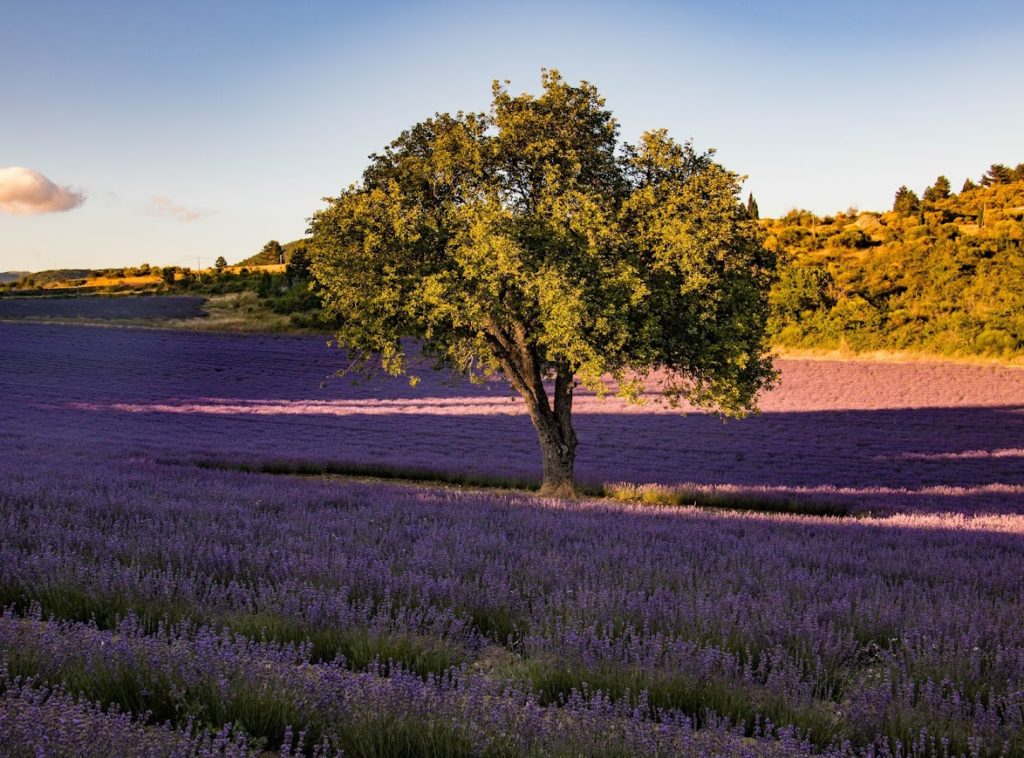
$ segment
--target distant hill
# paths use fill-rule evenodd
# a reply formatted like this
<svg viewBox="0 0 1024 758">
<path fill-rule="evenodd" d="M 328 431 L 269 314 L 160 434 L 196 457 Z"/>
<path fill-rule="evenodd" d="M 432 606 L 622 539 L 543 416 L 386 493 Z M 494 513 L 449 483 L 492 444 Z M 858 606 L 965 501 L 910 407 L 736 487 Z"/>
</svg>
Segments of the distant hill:
<svg viewBox="0 0 1024 758">
<path fill-rule="evenodd" d="M 4 284 L 16 281 L 30 274 L 32 272 L 15 272 L 0 272 L 0 284 Z"/>
<path fill-rule="evenodd" d="M 1012 169 L 996 164 L 976 183 L 969 180 L 957 194 L 943 176 L 920 195 L 904 186 L 896 193 L 893 210 L 878 212 L 847 211 L 824 217 L 796 209 L 780 219 L 762 219 L 767 245 L 781 256 L 780 278 L 772 293 L 773 308 L 772 327 L 774 343 L 785 347 L 850 350 L 854 352 L 916 350 L 955 356 L 1016 357 L 1024 352 L 1024 164 Z"/>
<path fill-rule="evenodd" d="M 264 250 L 241 261 L 233 265 L 238 266 L 251 266 L 276 264 L 280 262 L 277 257 L 273 252 L 266 249 L 271 243 L 268 243 Z M 307 239 L 304 238 L 285 243 L 281 246 L 284 251 L 285 258 L 284 262 L 287 263 L 290 259 L 292 254 L 295 249 L 308 243 Z"/>
<path fill-rule="evenodd" d="M 58 269 L 56 270 L 46 270 L 29 274 L 36 286 L 42 286 L 53 283 L 87 279 L 95 273 L 92 269 Z"/>
<path fill-rule="evenodd" d="M 44 292 L 51 294 L 75 293 L 100 288 L 114 288 L 121 291 L 141 287 L 152 289 L 152 285 L 159 284 L 160 269 L 151 267 L 147 263 L 140 266 L 111 269 L 60 269 L 35 272 L 9 272 L 17 278 L 7 279 L 0 278 L 0 286 L 8 293 L 17 293 Z"/>
</svg>

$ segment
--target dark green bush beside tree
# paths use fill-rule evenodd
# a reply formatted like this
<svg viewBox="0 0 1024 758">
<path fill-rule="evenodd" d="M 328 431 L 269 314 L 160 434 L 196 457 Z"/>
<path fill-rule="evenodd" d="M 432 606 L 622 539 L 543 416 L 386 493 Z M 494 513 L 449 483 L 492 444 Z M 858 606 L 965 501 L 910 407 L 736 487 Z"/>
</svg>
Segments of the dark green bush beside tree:
<svg viewBox="0 0 1024 758">
<path fill-rule="evenodd" d="M 257 294 L 262 298 L 267 299 L 272 297 L 276 294 L 275 279 L 270 272 L 264 271 L 257 276 Z"/>
<path fill-rule="evenodd" d="M 860 229 L 846 229 L 836 235 L 835 242 L 840 246 L 849 249 L 864 249 L 872 246 L 873 242 L 870 236 Z"/>
<path fill-rule="evenodd" d="M 800 323 L 804 327 L 808 326 L 807 322 L 820 313 L 829 311 L 835 304 L 834 290 L 835 284 L 834 278 L 825 268 L 816 266 L 790 266 L 783 269 L 778 281 L 771 291 L 771 304 L 773 312 L 770 326 L 773 333 L 778 333 L 791 323 Z"/>
<path fill-rule="evenodd" d="M 301 283 L 309 284 L 310 279 L 310 272 L 309 268 L 310 262 L 307 246 L 301 245 L 294 248 L 290 259 L 286 268 L 286 277 L 290 286 Z"/>
</svg>

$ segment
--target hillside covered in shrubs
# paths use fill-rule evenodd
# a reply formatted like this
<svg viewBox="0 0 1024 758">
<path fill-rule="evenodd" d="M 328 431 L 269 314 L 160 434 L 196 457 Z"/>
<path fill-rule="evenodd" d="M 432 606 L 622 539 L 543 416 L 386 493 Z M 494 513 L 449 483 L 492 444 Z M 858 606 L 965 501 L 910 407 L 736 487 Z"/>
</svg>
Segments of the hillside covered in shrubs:
<svg viewBox="0 0 1024 758">
<path fill-rule="evenodd" d="M 1008 357 L 1024 353 L 1024 163 L 1014 168 L 994 164 L 978 182 L 967 180 L 958 194 L 952 191 L 948 180 L 941 176 L 920 195 L 905 186 L 896 191 L 892 210 L 885 212 L 848 212 L 822 217 L 797 209 L 780 218 L 762 220 L 768 245 L 780 254 L 780 276 L 772 295 L 774 311 L 772 326 L 775 342 L 781 347 L 865 351 L 915 350 L 946 355 Z"/>
</svg>

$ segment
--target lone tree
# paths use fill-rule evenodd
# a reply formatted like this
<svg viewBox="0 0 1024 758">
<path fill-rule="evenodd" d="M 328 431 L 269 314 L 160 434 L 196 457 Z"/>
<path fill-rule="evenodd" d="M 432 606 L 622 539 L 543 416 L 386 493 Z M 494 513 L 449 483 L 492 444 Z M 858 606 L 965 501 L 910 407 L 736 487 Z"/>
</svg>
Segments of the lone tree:
<svg viewBox="0 0 1024 758">
<path fill-rule="evenodd" d="M 218 256 L 214 262 L 214 266 L 217 271 L 221 271 L 227 267 L 227 262 L 224 256 Z"/>
<path fill-rule="evenodd" d="M 538 435 L 543 459 L 542 494 L 575 495 L 573 470 L 578 440 L 572 422 L 573 389 L 580 384 L 600 395 L 613 393 L 636 402 L 650 379 L 673 405 L 683 400 L 736 417 L 754 409 L 757 393 L 775 378 L 767 348 L 768 293 L 777 263 L 739 197 L 740 178 L 688 144 L 673 142 L 662 129 L 644 134 L 637 145 L 619 144 L 618 125 L 592 84 L 569 85 L 554 69 L 542 71 L 543 94 L 512 96 L 505 85 L 495 82 L 490 113 L 439 114 L 408 129 L 371 161 L 361 178 L 311 217 L 310 270 L 321 289 L 326 312 L 339 319 L 338 344 L 349 349 L 359 370 L 372 371 L 377 364 L 393 376 L 409 372 L 404 337 L 417 339 L 425 354 L 479 382 L 500 373 L 523 398 Z"/>
</svg>

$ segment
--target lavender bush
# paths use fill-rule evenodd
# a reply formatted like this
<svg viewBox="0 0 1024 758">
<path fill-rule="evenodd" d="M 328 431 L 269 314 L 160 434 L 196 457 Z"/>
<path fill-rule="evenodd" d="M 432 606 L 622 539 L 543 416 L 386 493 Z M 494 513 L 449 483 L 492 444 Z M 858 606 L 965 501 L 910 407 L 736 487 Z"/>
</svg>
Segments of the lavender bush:
<svg viewBox="0 0 1024 758">
<path fill-rule="evenodd" d="M 78 758 L 105 758 L 112 755 L 181 756 L 250 756 L 244 735 L 234 735 L 229 727 L 217 733 L 195 732 L 187 726 L 181 729 L 147 726 L 128 713 L 104 709 L 97 704 L 70 696 L 60 689 L 53 690 L 27 683 L 5 679 L 0 697 L 0 744 L 8 756 L 63 756 Z"/>
</svg>

